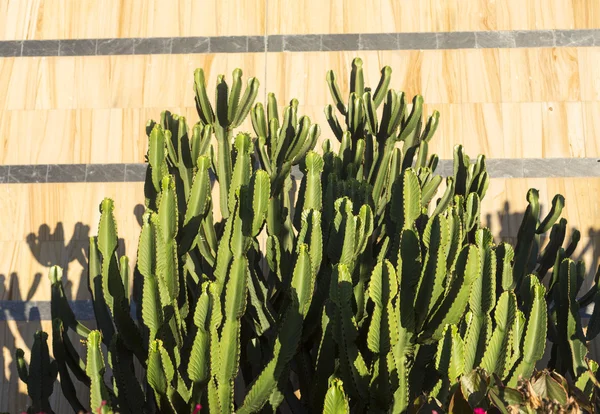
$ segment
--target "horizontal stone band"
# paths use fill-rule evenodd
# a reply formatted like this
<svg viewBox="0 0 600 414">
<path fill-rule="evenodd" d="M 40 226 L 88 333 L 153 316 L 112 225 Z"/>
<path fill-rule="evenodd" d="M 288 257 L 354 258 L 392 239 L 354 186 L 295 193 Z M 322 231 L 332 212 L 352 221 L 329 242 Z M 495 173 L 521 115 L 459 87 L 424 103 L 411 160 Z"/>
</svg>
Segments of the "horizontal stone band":
<svg viewBox="0 0 600 414">
<path fill-rule="evenodd" d="M 18 301 L 4 300 L 0 302 L 0 321 L 9 321 L 9 320 L 26 322 L 42 320 L 51 320 L 51 310 L 50 301 Z M 92 302 L 88 300 L 78 300 L 69 302 L 75 315 L 78 320 L 95 320 Z"/>
<path fill-rule="evenodd" d="M 111 182 L 143 182 L 145 179 L 147 164 L 143 163 L 130 163 L 128 164 L 82 164 L 18 165 L 0 166 L 0 183 L 14 184 L 19 183 L 42 183 Z M 534 178 L 557 177 L 600 177 L 600 159 L 594 158 L 558 158 L 536 159 L 520 158 L 522 159 L 486 159 L 488 174 L 493 178 Z M 436 172 L 444 176 L 452 175 L 453 160 L 440 160 Z"/>
<path fill-rule="evenodd" d="M 600 46 L 600 28 L 580 30 L 489 31 L 459 32 L 379 33 L 246 36 L 137 38 L 135 38 L 0 41 L 0 57 L 123 55 L 173 54 L 283 52 L 390 50 L 466 49 L 485 48 L 583 47 Z"/>
</svg>

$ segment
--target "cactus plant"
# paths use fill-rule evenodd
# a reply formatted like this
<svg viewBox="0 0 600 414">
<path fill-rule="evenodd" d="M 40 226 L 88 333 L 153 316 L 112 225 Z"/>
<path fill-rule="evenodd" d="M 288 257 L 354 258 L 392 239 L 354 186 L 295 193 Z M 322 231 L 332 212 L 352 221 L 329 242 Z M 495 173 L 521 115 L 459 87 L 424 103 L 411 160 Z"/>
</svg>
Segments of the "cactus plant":
<svg viewBox="0 0 600 414">
<path fill-rule="evenodd" d="M 528 192 L 529 206 L 522 223 L 516 247 L 494 241 L 490 230 L 480 225 L 481 205 L 490 182 L 483 155 L 472 162 L 460 145 L 454 149 L 453 173 L 447 178 L 445 192 L 438 194 L 443 178 L 436 174 L 439 157 L 427 154 L 440 118 L 436 111 L 424 121 L 423 98 L 417 95 L 409 106 L 404 93 L 390 89 L 391 68 L 385 67 L 375 91 L 365 84 L 361 59 L 353 60 L 349 96 L 345 102 L 333 71 L 326 76 L 334 103 L 324 110 L 337 144 L 324 139 L 321 151 L 316 150 L 321 128 L 298 113 L 299 101 L 292 100 L 280 116 L 276 97 L 269 93 L 266 105 L 255 103 L 259 81 L 251 78 L 242 97 L 240 70 L 234 71 L 231 89 L 219 75 L 214 103 L 209 99 L 202 69 L 195 72 L 194 83 L 199 122 L 189 129 L 185 119 L 167 112 L 147 125 L 148 145 L 144 217 L 133 274 L 126 257 L 118 254 L 113 200 L 103 200 L 97 236 L 89 239 L 89 287 L 96 319 L 94 331 L 77 321 L 64 296 L 59 268 L 51 269 L 54 346 L 63 392 L 76 411 L 82 404 L 70 389 L 74 377 L 90 388 L 90 408 L 105 400 L 105 408 L 127 412 L 193 413 L 198 403 L 215 413 L 275 412 L 284 404 L 294 412 L 398 412 L 437 405 L 445 409 L 454 404 L 456 392 L 466 387 L 477 395 L 476 385 L 483 382 L 469 373 L 483 371 L 514 388 L 522 377 L 529 377 L 544 353 L 547 336 L 553 343 L 553 365 L 586 393 L 590 394 L 597 365 L 586 359 L 586 343 L 600 331 L 600 310 L 594 312 L 585 332 L 577 309 L 600 300 L 598 285 L 578 300 L 575 295 L 582 283 L 583 265 L 570 260 L 578 236 L 563 249 L 566 221 L 559 218 L 565 199 L 557 195 L 547 216 L 540 220 L 537 190 Z M 85 339 L 85 363 L 79 355 L 83 349 L 69 341 L 68 330 Z M 255 134 L 235 131 L 249 114 Z M 303 174 L 293 198 L 294 167 Z M 540 237 L 550 231 L 550 243 L 540 252 Z M 111 383 L 105 383 L 105 359 L 111 367 Z M 140 293 L 130 288 L 132 278 L 141 283 Z M 132 316 L 133 304 L 138 305 L 138 319 Z"/>
</svg>

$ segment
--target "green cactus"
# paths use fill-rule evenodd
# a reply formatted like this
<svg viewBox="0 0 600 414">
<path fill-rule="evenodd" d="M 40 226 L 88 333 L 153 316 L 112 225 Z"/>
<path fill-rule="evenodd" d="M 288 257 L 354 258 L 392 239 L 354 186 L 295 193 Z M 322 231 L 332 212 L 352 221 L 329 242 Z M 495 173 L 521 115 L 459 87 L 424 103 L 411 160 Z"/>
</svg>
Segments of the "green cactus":
<svg viewBox="0 0 600 414">
<path fill-rule="evenodd" d="M 454 148 L 454 167 L 443 194 L 437 194 L 443 178 L 435 173 L 440 159 L 429 153 L 440 118 L 437 112 L 424 119 L 424 100 L 390 89 L 392 69 L 385 66 L 375 90 L 365 84 L 362 60 L 353 60 L 346 100 L 333 71 L 326 74 L 333 101 L 324 111 L 339 147 L 326 140 L 315 150 L 321 128 L 298 113 L 299 102 L 293 98 L 280 114 L 276 97 L 269 93 L 266 103 L 255 103 L 259 83 L 252 77 L 242 94 L 242 71 L 234 70 L 231 86 L 219 75 L 213 104 L 209 99 L 203 70 L 194 72 L 194 89 L 199 122 L 189 129 L 185 118 L 166 112 L 147 125 L 148 143 L 145 206 L 135 266 L 119 253 L 114 201 L 103 200 L 97 236 L 90 238 L 88 278 L 96 323 L 93 331 L 78 322 L 65 296 L 59 268 L 51 268 L 54 364 L 41 371 L 37 364 L 21 377 L 29 382 L 32 374 L 60 372 L 62 391 L 74 409 L 100 407 L 121 412 L 194 413 L 197 403 L 216 413 L 276 412 L 284 405 L 293 412 L 356 413 L 400 413 L 425 408 L 457 410 L 483 401 L 483 389 L 497 408 L 520 393 L 497 384 L 519 385 L 519 377 L 531 377 L 549 339 L 552 344 L 552 367 L 571 378 L 585 395 L 594 395 L 596 364 L 586 358 L 586 343 L 600 333 L 600 307 L 596 307 L 586 327 L 580 318 L 579 308 L 600 302 L 599 273 L 594 287 L 577 299 L 586 268 L 570 259 L 580 236 L 576 231 L 564 247 L 567 222 L 560 217 L 565 200 L 557 195 L 547 216 L 540 220 L 539 193 L 532 188 L 516 245 L 496 244 L 489 229 L 480 226 L 481 212 L 489 182 L 484 155 L 472 162 L 461 145 Z M 90 389 L 89 407 L 76 398 L 74 378 Z M 85 342 L 88 351 L 83 359 L 67 333 L 74 330 Z M 236 131 L 250 114 L 253 133 Z M 542 251 L 541 240 L 549 231 L 548 243 Z M 109 362 L 111 375 L 106 375 L 105 360 Z"/>
</svg>

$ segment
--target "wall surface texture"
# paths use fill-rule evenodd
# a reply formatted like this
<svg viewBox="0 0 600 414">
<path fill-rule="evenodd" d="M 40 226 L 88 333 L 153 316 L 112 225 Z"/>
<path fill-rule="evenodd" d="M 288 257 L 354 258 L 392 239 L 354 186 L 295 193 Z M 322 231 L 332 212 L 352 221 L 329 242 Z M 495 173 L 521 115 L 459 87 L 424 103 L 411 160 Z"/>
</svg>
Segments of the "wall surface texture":
<svg viewBox="0 0 600 414">
<path fill-rule="evenodd" d="M 544 212 L 555 193 L 563 194 L 567 201 L 563 216 L 583 234 L 576 255 L 585 259 L 589 269 L 597 269 L 600 248 L 600 2 L 594 0 L 215 0 L 0 0 L 0 371 L 0 411 L 19 412 L 27 407 L 26 385 L 19 383 L 13 354 L 16 347 L 24 347 L 28 356 L 34 332 L 41 328 L 50 331 L 48 267 L 57 264 L 66 268 L 67 294 L 81 309 L 82 316 L 87 312 L 86 254 L 88 238 L 96 233 L 101 199 L 113 197 L 123 249 L 135 258 L 143 200 L 144 157 L 146 152 L 145 124 L 166 109 L 185 116 L 192 125 L 197 119 L 192 88 L 193 69 L 203 67 L 211 90 L 219 73 L 229 77 L 236 67 L 261 80 L 260 101 L 273 91 L 282 103 L 297 97 L 301 112 L 322 125 L 323 137 L 331 137 L 322 108 L 331 101 L 324 74 L 333 68 L 346 95 L 351 61 L 356 55 L 364 59 L 366 83 L 376 84 L 381 66 L 390 65 L 393 70 L 392 87 L 405 91 L 410 98 L 417 93 L 424 95 L 427 115 L 435 109 L 441 112 L 440 127 L 429 149 L 449 161 L 454 144 L 463 144 L 470 155 L 487 154 L 492 181 L 484 205 L 484 220 L 499 239 L 514 240 L 526 205 L 525 194 L 530 187 L 539 189 Z M 71 412 L 66 402 L 56 392 L 52 402 L 56 412 Z"/>
</svg>

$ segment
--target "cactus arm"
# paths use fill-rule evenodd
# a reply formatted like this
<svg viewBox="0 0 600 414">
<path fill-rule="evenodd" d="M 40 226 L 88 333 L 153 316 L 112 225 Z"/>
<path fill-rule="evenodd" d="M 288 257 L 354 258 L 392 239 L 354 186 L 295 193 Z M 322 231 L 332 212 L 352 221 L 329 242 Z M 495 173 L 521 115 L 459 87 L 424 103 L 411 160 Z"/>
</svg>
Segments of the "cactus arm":
<svg viewBox="0 0 600 414">
<path fill-rule="evenodd" d="M 497 291 L 501 291 L 512 290 L 516 287 L 514 282 L 512 264 L 511 264 L 514 258 L 514 251 L 511 245 L 503 242 L 499 244 L 496 248 L 497 268 L 500 273 L 500 278 L 497 277 Z"/>
<path fill-rule="evenodd" d="M 599 367 L 598 363 L 593 360 L 588 360 L 589 368 L 579 376 L 576 380 L 575 385 L 578 389 L 582 391 L 587 398 L 591 400 L 593 398 L 593 394 L 596 388 L 599 384 L 596 378 Z"/>
<path fill-rule="evenodd" d="M 398 180 L 392 193 L 392 197 L 390 211 L 391 217 L 400 229 L 413 228 L 415 220 L 421 215 L 421 190 L 417 176 L 413 169 L 408 169 L 403 172 L 401 180 Z"/>
<path fill-rule="evenodd" d="M 171 383 L 175 374 L 174 366 L 165 349 L 161 340 L 154 340 L 150 346 L 148 358 L 148 366 L 147 375 L 148 383 L 154 392 L 158 407 L 161 412 L 172 413 L 176 412 L 168 396 L 169 390 L 172 386 Z"/>
<path fill-rule="evenodd" d="M 437 398 L 441 401 L 445 401 L 455 385 L 460 376 L 464 374 L 466 369 L 464 362 L 465 345 L 459 333 L 456 325 L 447 325 L 442 334 L 442 338 L 438 344 L 438 348 L 435 363 L 437 371 L 442 377 L 440 381 L 434 390 L 437 394 Z"/>
<path fill-rule="evenodd" d="M 235 113 L 235 116 L 231 125 L 232 128 L 236 128 L 240 126 L 249 113 L 258 93 L 259 85 L 259 81 L 255 78 L 249 78 L 248 81 L 247 86 Z"/>
<path fill-rule="evenodd" d="M 311 124 L 308 129 L 308 133 L 306 138 L 302 144 L 297 151 L 293 154 L 293 158 L 290 159 L 294 165 L 301 163 L 304 159 L 307 152 L 312 151 L 315 147 L 318 139 L 321 133 L 320 125 L 316 124 Z"/>
<path fill-rule="evenodd" d="M 581 237 L 581 234 L 579 230 L 575 229 L 574 229 L 571 236 L 571 240 L 566 250 L 565 251 L 565 257 L 569 257 L 573 254 L 576 249 Z"/>
<path fill-rule="evenodd" d="M 221 362 L 220 355 L 219 329 L 222 323 L 223 317 L 222 310 L 222 306 L 212 306 L 211 311 L 209 324 L 209 351 L 210 373 L 210 378 L 208 382 L 207 393 L 207 398 L 210 410 L 213 410 L 219 413 L 221 412 L 220 399 L 217 387 L 217 381 L 216 376 L 220 371 Z M 208 285 L 208 292 L 211 304 L 221 304 L 220 298 L 221 290 L 217 283 L 212 283 Z"/>
<path fill-rule="evenodd" d="M 461 251 L 457 260 L 456 267 L 456 275 L 453 279 L 448 291 L 439 307 L 425 325 L 423 338 L 433 337 L 435 339 L 441 338 L 446 325 L 458 324 L 464 314 L 473 283 L 480 276 L 479 272 L 480 264 L 480 258 L 478 249 L 472 245 L 465 245 Z"/>
<path fill-rule="evenodd" d="M 561 214 L 565 204 L 565 200 L 563 196 L 559 194 L 556 194 L 551 203 L 551 208 L 549 212 L 542 222 L 538 225 L 536 230 L 536 234 L 542 234 L 548 231 L 554 224 L 557 221 Z"/>
<path fill-rule="evenodd" d="M 511 326 L 507 358 L 503 373 L 501 375 L 501 379 L 507 379 L 512 369 L 518 361 L 522 354 L 521 343 L 524 335 L 526 323 L 526 318 L 524 314 L 521 310 L 517 309 L 512 328 Z"/>
<path fill-rule="evenodd" d="M 211 193 L 209 173 L 210 163 L 209 157 L 204 155 L 197 158 L 197 171 L 193 179 L 189 197 L 187 201 L 185 216 L 183 222 L 183 226 L 179 252 L 188 252 L 194 239 L 197 235 L 202 222 L 209 211 L 209 205 L 211 202 Z"/>
<path fill-rule="evenodd" d="M 384 99 L 387 93 L 391 79 L 392 69 L 388 66 L 382 67 L 380 80 L 374 92 L 373 97 L 373 101 L 377 109 L 380 106 Z"/>
<path fill-rule="evenodd" d="M 349 414 L 350 412 L 349 402 L 344 391 L 343 382 L 339 379 L 335 378 L 330 381 L 330 385 L 326 393 L 325 397 L 323 410 L 323 414 Z"/>
<path fill-rule="evenodd" d="M 486 370 L 490 375 L 494 373 L 500 376 L 503 374 L 507 357 L 507 353 L 510 337 L 510 331 L 512 327 L 516 313 L 517 308 L 516 295 L 511 291 L 506 291 L 501 294 L 494 312 L 494 316 L 496 324 L 492 334 L 490 342 L 484 353 L 480 366 Z"/>
<path fill-rule="evenodd" d="M 545 293 L 545 288 L 538 282 L 536 277 L 531 278 L 532 283 L 530 288 L 532 299 L 530 310 L 527 320 L 527 325 L 522 343 L 523 349 L 523 354 L 516 366 L 512 370 L 507 383 L 509 387 L 515 387 L 520 377 L 529 377 L 533 371 L 535 364 L 543 355 L 545 347 L 547 327 L 547 314 L 546 305 L 544 297 Z"/>
<path fill-rule="evenodd" d="M 477 244 L 480 252 L 481 262 L 481 277 L 475 279 L 471 291 L 469 298 L 469 307 L 472 317 L 467 332 L 467 336 L 465 342 L 465 368 L 468 372 L 479 365 L 491 333 L 488 328 L 491 321 L 490 315 L 493 308 L 494 308 L 496 295 L 495 291 L 496 285 L 496 256 L 491 244 L 491 236 L 486 229 L 479 229 L 476 234 Z"/>
<path fill-rule="evenodd" d="M 384 409 L 390 404 L 391 391 L 389 383 L 390 369 L 388 362 L 388 357 L 393 339 L 391 337 L 398 329 L 392 327 L 396 317 L 393 302 L 398 292 L 398 284 L 394 268 L 388 260 L 377 264 L 372 274 L 368 290 L 368 296 L 374 306 L 367 335 L 367 346 L 375 355 L 370 387 L 371 404 Z"/>
<path fill-rule="evenodd" d="M 312 137 L 309 139 L 309 133 L 312 127 L 310 119 L 308 116 L 302 116 L 299 121 L 298 125 L 295 126 L 296 131 L 292 136 L 292 140 L 287 148 L 285 148 L 285 155 L 284 159 L 288 161 L 293 161 L 301 154 L 301 150 L 305 147 L 306 143 L 312 141 Z"/>
<path fill-rule="evenodd" d="M 141 332 L 131 316 L 128 300 L 123 298 L 115 306 L 115 315 L 114 313 L 115 324 L 119 333 L 120 339 L 127 348 L 132 351 L 143 367 L 147 358 L 147 353 L 143 343 Z"/>
<path fill-rule="evenodd" d="M 389 89 L 386 94 L 380 126 L 377 138 L 379 142 L 384 142 L 389 138 L 395 142 L 396 136 L 392 137 L 400 124 L 405 114 L 406 107 L 405 96 L 403 92 L 397 93 L 393 90 Z"/>
<path fill-rule="evenodd" d="M 178 297 L 179 291 L 178 264 L 175 238 L 177 234 L 178 226 L 177 206 L 175 188 L 175 184 L 172 177 L 168 176 L 163 179 L 162 186 L 162 194 L 155 222 L 156 232 L 156 249 L 157 253 L 156 262 L 156 270 L 159 288 L 163 283 L 166 289 L 161 295 L 161 302 L 163 302 L 163 307 L 172 305 L 172 301 Z"/>
<path fill-rule="evenodd" d="M 416 95 L 413 99 L 413 105 L 409 116 L 405 123 L 403 122 L 399 136 L 399 140 L 402 141 L 406 140 L 414 131 L 421 119 L 422 115 L 423 103 L 423 99 L 421 95 Z M 418 142 L 414 142 L 414 144 L 418 145 Z M 419 138 L 417 137 L 415 141 Z M 414 145 L 410 145 L 411 147 Z"/>
<path fill-rule="evenodd" d="M 271 167 L 271 161 L 267 152 L 266 143 L 266 138 L 258 135 L 258 139 L 255 140 L 255 148 L 259 158 L 261 168 L 263 168 L 269 175 L 273 175 L 273 171 Z"/>
<path fill-rule="evenodd" d="M 413 169 L 409 169 L 404 171 L 402 183 L 402 211 L 404 215 L 402 222 L 403 229 L 412 228 L 416 219 L 421 215 L 421 189 L 416 175 Z"/>
<path fill-rule="evenodd" d="M 153 187 L 156 192 L 160 192 L 160 187 L 164 169 L 165 167 L 165 137 L 163 129 L 160 125 L 156 124 L 152 129 L 149 137 L 148 156 L 148 161 L 150 169 L 150 174 Z"/>
<path fill-rule="evenodd" d="M 421 141 L 430 142 L 439 124 L 439 120 L 440 114 L 437 110 L 434 110 L 433 114 L 429 117 L 424 130 L 421 136 Z"/>
<path fill-rule="evenodd" d="M 468 188 L 467 184 L 467 171 L 470 164 L 468 157 L 464 152 L 462 145 L 458 145 L 454 147 L 453 160 L 453 174 L 455 182 L 455 194 L 457 195 L 466 196 Z"/>
<path fill-rule="evenodd" d="M 195 161 L 192 161 L 191 156 L 189 139 L 186 118 L 182 116 L 173 115 L 172 117 L 174 121 L 177 146 L 177 160 L 176 165 L 179 175 L 180 180 L 183 185 L 183 191 L 182 195 L 187 199 L 189 198 L 192 178 L 192 166 Z"/>
<path fill-rule="evenodd" d="M 155 226 L 148 213 L 143 218 L 144 222 L 141 231 L 137 257 L 138 257 L 137 266 L 140 273 L 143 277 L 142 296 L 142 321 L 149 331 L 149 341 L 154 340 L 159 330 L 163 323 L 164 316 L 159 293 L 157 280 L 155 275 L 156 269 L 156 258 L 155 254 L 156 244 Z"/>
<path fill-rule="evenodd" d="M 293 274 L 291 283 L 292 291 L 291 302 L 282 318 L 272 357 L 250 387 L 243 404 L 237 412 L 239 414 L 247 414 L 256 412 L 262 408 L 269 398 L 276 387 L 284 370 L 288 365 L 294 356 L 301 338 L 303 320 L 309 308 L 314 288 L 315 277 L 312 272 L 308 245 L 299 245 L 298 258 Z"/>
<path fill-rule="evenodd" d="M 90 407 L 93 409 L 102 405 L 103 401 L 109 401 L 108 395 L 108 391 L 104 382 L 105 364 L 101 349 L 101 333 L 98 331 L 91 331 L 87 339 L 87 355 L 86 372 L 91 381 L 90 388 Z"/>
<path fill-rule="evenodd" d="M 116 222 L 114 216 L 114 201 L 105 197 L 100 206 L 101 214 L 98 230 L 98 250 L 100 251 L 102 259 L 102 287 L 105 300 L 114 317 L 114 311 L 115 301 L 125 296 L 124 290 L 119 272 L 116 252 L 118 239 Z M 67 324 L 69 323 L 63 319 Z"/>
<path fill-rule="evenodd" d="M 347 118 L 347 122 L 348 130 L 353 138 L 358 138 L 364 134 L 365 122 L 365 113 L 364 108 L 365 106 L 363 101 L 362 94 L 360 95 L 354 92 L 350 94 L 349 106 L 349 110 Z M 362 74 L 362 68 L 361 71 Z"/>
<path fill-rule="evenodd" d="M 446 190 L 442 196 L 439 200 L 437 205 L 432 214 L 433 215 L 437 215 L 442 213 L 450 204 L 455 193 L 455 180 L 451 177 L 446 178 Z"/>
<path fill-rule="evenodd" d="M 173 143 L 173 132 L 169 129 L 165 129 L 164 133 L 165 135 L 165 143 L 167 151 L 167 155 L 166 159 L 168 162 L 166 163 L 177 166 L 179 162 L 179 159 Z M 169 122 L 174 120 L 171 113 L 167 111 L 161 112 L 161 124 L 166 128 L 170 127 Z M 173 122 L 173 128 L 175 128 L 175 124 Z"/>
<path fill-rule="evenodd" d="M 337 140 L 341 142 L 343 134 L 343 130 L 334 112 L 332 105 L 327 105 L 324 110 L 326 119 L 333 133 Z"/>
<path fill-rule="evenodd" d="M 232 175 L 233 166 L 232 165 L 231 152 L 230 133 L 221 127 L 217 126 L 215 129 L 215 134 L 217 138 L 217 146 L 216 167 L 215 171 L 219 185 L 221 215 L 225 219 L 229 217 L 228 198 Z"/>
<path fill-rule="evenodd" d="M 235 137 L 236 160 L 232 175 L 229 191 L 228 201 L 229 211 L 232 212 L 234 208 L 236 194 L 242 186 L 245 186 L 249 184 L 252 172 L 251 158 L 250 155 L 252 147 L 249 135 L 240 133 Z"/>
<path fill-rule="evenodd" d="M 77 332 L 82 337 L 87 337 L 90 331 L 87 327 L 77 320 L 67 300 L 62 282 L 62 276 L 63 272 L 61 267 L 56 266 L 52 266 L 49 271 L 49 277 L 51 284 L 51 315 L 52 319 L 57 318 L 61 318 L 67 326 Z"/>
<path fill-rule="evenodd" d="M 231 89 L 229 95 L 227 107 L 227 118 L 229 123 L 233 122 L 240 100 L 242 84 L 241 78 L 242 74 L 242 69 L 236 68 L 232 74 L 232 84 Z"/>
<path fill-rule="evenodd" d="M 560 265 L 559 288 L 557 292 L 558 299 L 557 306 L 558 329 L 560 337 L 559 344 L 559 350 L 562 348 L 561 358 L 571 373 L 576 378 L 588 369 L 585 360 L 587 352 L 585 337 L 582 330 L 579 312 L 579 307 L 575 299 L 578 291 L 577 284 L 577 274 L 575 262 L 569 259 L 564 259 Z"/>
<path fill-rule="evenodd" d="M 265 171 L 257 170 L 253 176 L 250 183 L 250 194 L 252 194 L 252 208 L 253 212 L 252 216 L 251 233 L 251 237 L 257 237 L 262 229 L 266 219 L 271 190 L 269 176 Z"/>
<path fill-rule="evenodd" d="M 364 92 L 364 83 L 363 64 L 362 59 L 358 58 L 354 58 L 352 62 L 351 76 L 350 83 L 350 93 L 356 93 L 358 96 L 362 96 Z"/>
<path fill-rule="evenodd" d="M 196 69 L 194 73 L 194 86 L 195 96 L 198 112 L 200 117 L 204 124 L 213 124 L 215 121 L 214 113 L 211 105 L 209 101 L 206 89 L 206 85 L 204 71 L 201 69 Z"/>
<path fill-rule="evenodd" d="M 544 279 L 549 269 L 555 264 L 556 258 L 565 238 L 567 221 L 563 218 L 557 223 L 553 225 L 550 235 L 550 240 L 547 245 L 538 261 L 538 266 L 536 270 L 537 275 L 542 279 Z"/>
<path fill-rule="evenodd" d="M 416 294 L 422 268 L 420 242 L 419 237 L 415 230 L 407 229 L 402 232 L 400 243 L 400 249 L 398 258 L 397 271 L 399 282 L 400 292 L 399 296 L 400 302 L 399 308 L 400 324 L 404 329 L 414 332 L 416 328 L 414 301 Z"/>
<path fill-rule="evenodd" d="M 215 347 L 211 352 L 220 352 L 220 365 L 219 370 L 216 374 L 220 404 L 223 413 L 229 412 L 233 412 L 233 385 L 234 379 L 237 374 L 240 354 L 240 320 L 244 313 L 246 305 L 248 264 L 245 256 L 234 258 L 229 275 L 229 280 L 225 288 L 225 297 L 224 318 L 221 336 L 219 340 L 220 349 Z"/>
<path fill-rule="evenodd" d="M 276 163 L 276 165 L 281 165 L 284 163 L 286 151 L 290 148 L 291 144 L 296 132 L 296 126 L 293 120 L 295 117 L 296 110 L 293 101 L 284 110 L 283 119 L 277 135 L 277 143 L 273 153 L 272 158 Z"/>
<path fill-rule="evenodd" d="M 198 123 L 193 126 L 192 131 L 192 137 L 190 153 L 191 160 L 194 167 L 198 167 L 198 158 L 203 155 L 208 156 L 207 152 L 209 147 L 210 141 L 211 136 L 213 131 L 211 125 L 203 125 L 200 123 Z"/>
<path fill-rule="evenodd" d="M 218 287 L 222 289 L 227 274 L 227 270 L 233 256 L 229 245 L 233 229 L 233 218 L 226 220 L 225 225 L 221 239 L 221 241 L 218 245 L 216 260 L 216 265 L 214 273 Z"/>
<path fill-rule="evenodd" d="M 315 370 L 312 390 L 310 394 L 310 398 L 311 408 L 316 412 L 320 411 L 323 407 L 323 402 L 329 377 L 333 374 L 335 367 L 335 342 L 333 336 L 333 324 L 332 319 L 334 316 L 334 307 L 333 303 L 327 300 L 322 308 L 321 321 L 321 333 L 318 342 L 317 354 L 315 361 Z"/>
<path fill-rule="evenodd" d="M 441 175 L 436 175 L 422 188 L 422 192 L 421 205 L 424 208 L 428 206 L 436 193 L 443 179 Z"/>
<path fill-rule="evenodd" d="M 224 75 L 218 75 L 217 78 L 215 92 L 215 104 L 216 120 L 220 127 L 226 130 L 230 124 L 228 117 L 228 103 L 229 91 L 228 84 L 226 83 Z M 236 84 L 236 77 L 234 72 L 234 78 L 233 83 Z M 239 79 L 237 79 L 239 88 Z"/>
<path fill-rule="evenodd" d="M 354 256 L 354 260 L 357 260 L 360 255 L 364 252 L 369 242 L 371 236 L 374 230 L 374 219 L 372 210 L 366 203 L 360 207 L 359 213 L 356 217 L 356 234 L 355 238 L 356 246 Z"/>
<path fill-rule="evenodd" d="M 465 229 L 465 235 L 471 231 L 471 230 L 476 229 L 479 222 L 480 210 L 480 201 L 479 196 L 475 193 L 469 193 L 466 200 L 466 204 L 464 221 Z"/>
<path fill-rule="evenodd" d="M 392 150 L 393 143 L 385 143 L 385 148 L 379 156 L 376 163 L 373 164 L 372 168 L 374 180 L 372 193 L 374 202 L 378 205 L 384 189 L 384 185 L 387 180 L 390 165 Z M 371 178 L 368 179 L 371 181 Z"/>
<path fill-rule="evenodd" d="M 369 298 L 374 305 L 371 322 L 369 326 L 367 337 L 367 342 L 368 348 L 374 353 L 384 357 L 390 349 L 390 311 L 391 303 L 395 298 L 398 292 L 398 284 L 393 266 L 389 261 L 386 260 L 382 263 L 378 263 L 375 267 L 371 276 L 368 291 Z"/>
<path fill-rule="evenodd" d="M 365 107 L 366 127 L 369 133 L 374 135 L 377 133 L 379 124 L 378 125 L 378 120 L 376 110 L 377 110 L 376 105 L 374 101 L 370 92 L 365 92 L 362 97 Z"/>
<path fill-rule="evenodd" d="M 397 413 L 404 413 L 408 407 L 410 400 L 410 390 L 409 377 L 410 369 L 408 366 L 407 356 L 403 354 L 397 362 L 396 360 L 396 367 L 398 379 L 398 387 L 395 391 L 393 397 L 393 405 L 392 412 Z"/>
<path fill-rule="evenodd" d="M 448 211 L 447 218 L 449 227 L 450 235 L 449 237 L 450 243 L 448 251 L 447 264 L 447 269 L 451 274 L 455 271 L 456 261 L 463 245 L 462 243 L 464 239 L 463 234 L 463 224 L 456 208 Z M 446 284 L 446 293 L 451 286 L 451 282 L 454 277 L 450 276 L 449 280 Z"/>
<path fill-rule="evenodd" d="M 515 256 L 513 268 L 513 273 L 517 290 L 519 289 L 523 279 L 528 271 L 527 265 L 530 258 L 532 248 L 536 229 L 538 225 L 539 209 L 539 195 L 538 191 L 534 189 L 530 189 L 527 194 L 527 199 L 529 203 L 520 226 L 517 237 L 518 240 L 515 249 Z"/>
<path fill-rule="evenodd" d="M 341 114 L 345 116 L 347 113 L 345 105 L 344 106 L 342 95 L 336 80 L 335 74 L 332 70 L 328 70 L 326 77 L 326 80 L 328 84 L 331 95 L 337 108 Z"/>
<path fill-rule="evenodd" d="M 121 256 L 119 260 L 119 271 L 121 278 L 122 283 L 124 290 L 124 298 L 127 302 L 129 305 L 130 290 L 129 292 L 129 277 L 130 279 L 129 270 L 130 272 L 129 265 L 129 258 L 126 256 Z"/>
<path fill-rule="evenodd" d="M 117 333 L 109 346 L 109 362 L 113 372 L 113 381 L 116 385 L 114 389 L 119 407 L 122 413 L 129 412 L 133 413 L 137 411 L 144 400 L 145 402 L 145 396 L 135 374 L 133 356 L 131 352 L 125 345 L 121 339 L 119 333 Z"/>
<path fill-rule="evenodd" d="M 340 263 L 334 271 L 332 278 L 332 285 L 330 290 L 331 300 L 335 303 L 336 313 L 336 318 L 334 320 L 334 336 L 340 356 L 340 369 L 343 379 L 348 386 L 350 394 L 365 401 L 368 396 L 367 392 L 368 382 L 368 371 L 363 357 L 355 342 L 358 336 L 358 332 L 356 323 L 351 306 L 351 300 L 353 292 L 350 273 L 346 265 Z"/>
<path fill-rule="evenodd" d="M 97 322 L 98 328 L 102 333 L 105 341 L 109 343 L 114 333 L 114 326 L 104 298 L 102 286 L 102 265 L 96 237 L 90 237 L 89 241 L 88 260 L 88 288 L 91 295 L 95 318 Z"/>
<path fill-rule="evenodd" d="M 251 112 L 250 111 L 252 125 L 255 132 L 259 138 L 266 140 L 268 133 L 268 124 L 263 104 L 259 102 L 254 105 L 254 106 Z M 266 159 L 262 161 L 266 161 Z"/>
<path fill-rule="evenodd" d="M 67 365 L 68 356 L 65 347 L 63 339 L 64 331 L 62 321 L 56 318 L 53 322 L 53 334 L 52 343 L 53 353 L 58 365 L 58 369 L 60 380 L 61 389 L 63 394 L 75 412 L 85 411 L 85 407 L 81 403 L 77 397 L 76 390 L 68 370 Z M 89 386 L 89 379 L 87 385 Z M 85 371 L 83 373 L 85 376 Z"/>
<path fill-rule="evenodd" d="M 318 211 L 320 211 L 322 207 L 322 190 L 321 177 L 324 167 L 323 157 L 313 152 L 309 152 L 306 156 L 306 181 L 307 181 L 305 197 L 303 205 L 303 210 L 308 210 L 312 209 Z"/>
<path fill-rule="evenodd" d="M 248 283 L 248 289 L 250 304 L 253 308 L 252 317 L 254 324 L 254 329 L 259 336 L 267 332 L 274 323 L 275 319 L 274 312 L 270 303 L 267 298 L 269 297 L 268 289 L 262 275 L 256 269 L 250 268 L 250 279 Z M 248 261 L 256 263 L 256 259 L 251 259 Z M 253 364 L 255 361 L 251 361 Z"/>
<path fill-rule="evenodd" d="M 416 311 L 416 315 L 417 329 L 420 331 L 427 317 L 433 310 L 443 292 L 443 280 L 446 269 L 446 253 L 449 237 L 449 232 L 447 219 L 440 215 L 437 215 L 432 218 L 428 224 L 424 236 L 427 253 L 419 282 L 417 286 L 417 293 L 414 299 L 414 307 Z"/>
<path fill-rule="evenodd" d="M 17 348 L 15 352 L 15 358 L 16 362 L 17 372 L 21 381 L 26 384 L 28 383 L 29 375 L 27 366 L 26 362 L 24 358 L 24 352 L 21 348 Z"/>
</svg>

